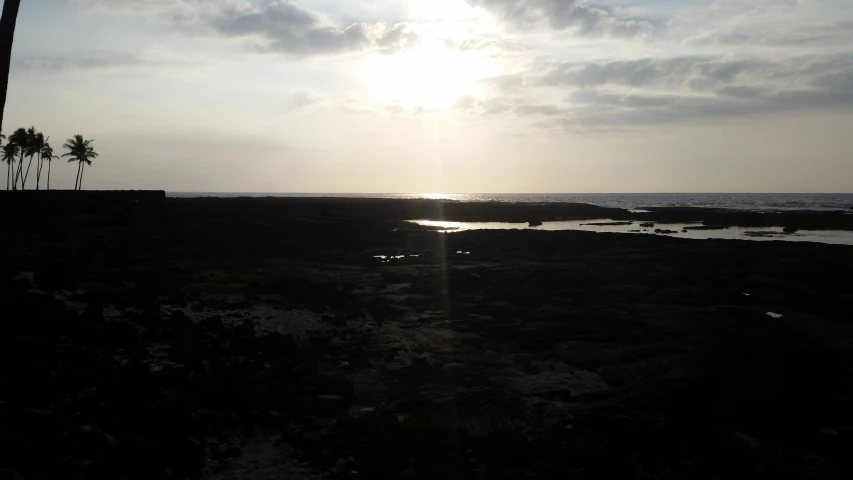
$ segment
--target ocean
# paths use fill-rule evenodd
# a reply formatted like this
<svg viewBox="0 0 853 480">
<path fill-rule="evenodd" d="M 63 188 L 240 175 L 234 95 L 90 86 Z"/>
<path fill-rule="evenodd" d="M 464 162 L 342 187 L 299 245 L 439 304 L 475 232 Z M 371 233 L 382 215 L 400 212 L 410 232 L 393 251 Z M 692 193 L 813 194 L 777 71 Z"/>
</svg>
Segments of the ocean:
<svg viewBox="0 0 853 480">
<path fill-rule="evenodd" d="M 645 207 L 695 207 L 725 209 L 733 209 L 762 212 L 808 210 L 836 211 L 840 210 L 853 212 L 853 193 L 831 194 L 744 194 L 710 193 L 621 194 L 607 193 L 563 194 L 559 193 L 539 194 L 389 194 L 339 193 L 257 193 L 169 192 L 166 196 L 174 198 L 218 197 L 223 198 L 250 197 L 328 197 L 341 198 L 442 199 L 460 201 L 485 201 L 539 203 L 548 202 L 563 202 L 584 203 L 608 207 L 628 209 L 641 209 Z"/>
</svg>

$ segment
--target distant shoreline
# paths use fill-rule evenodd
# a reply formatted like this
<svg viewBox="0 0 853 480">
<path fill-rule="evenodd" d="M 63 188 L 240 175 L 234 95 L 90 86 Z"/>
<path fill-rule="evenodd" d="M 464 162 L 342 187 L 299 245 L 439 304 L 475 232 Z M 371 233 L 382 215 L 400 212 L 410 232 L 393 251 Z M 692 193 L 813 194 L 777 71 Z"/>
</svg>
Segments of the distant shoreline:
<svg viewBox="0 0 853 480">
<path fill-rule="evenodd" d="M 260 197 L 341 197 L 364 198 L 431 198 L 445 196 L 502 196 L 536 197 L 541 196 L 681 196 L 685 195 L 732 196 L 822 196 L 849 195 L 853 196 L 853 192 L 701 192 L 602 192 L 524 193 L 482 193 L 478 192 L 458 193 L 415 193 L 393 192 L 208 192 L 200 191 L 196 192 L 166 191 L 167 196 L 219 196 L 228 197 L 237 196 Z"/>
<path fill-rule="evenodd" d="M 334 212 L 334 221 L 347 222 L 367 215 L 389 221 L 430 220 L 436 221 L 530 223 L 581 220 L 683 224 L 698 223 L 713 227 L 776 228 L 780 229 L 853 231 L 853 195 L 835 196 L 758 196 L 745 200 L 741 197 L 717 196 L 669 197 L 676 199 L 667 203 L 650 201 L 662 197 L 646 196 L 561 196 L 557 200 L 538 197 L 516 202 L 517 197 L 487 198 L 416 198 L 327 196 L 323 197 L 293 196 L 168 197 L 165 191 L 57 191 L 41 191 L 9 192 L 0 195 L 0 204 L 6 203 L 9 219 L 25 223 L 38 218 L 86 215 L 103 216 L 113 218 L 155 218 L 162 215 L 175 215 L 187 205 L 204 210 L 216 211 L 226 208 L 266 212 L 274 218 L 294 214 L 325 217 Z"/>
<path fill-rule="evenodd" d="M 392 193 L 282 193 L 175 192 L 166 192 L 167 198 L 340 198 L 426 200 L 439 200 L 463 202 L 536 203 L 582 203 L 604 207 L 630 210 L 651 207 L 683 207 L 763 212 L 792 211 L 853 211 L 853 193 L 712 193 L 558 193 L 468 194 L 447 194 L 425 193 L 414 194 Z"/>
</svg>

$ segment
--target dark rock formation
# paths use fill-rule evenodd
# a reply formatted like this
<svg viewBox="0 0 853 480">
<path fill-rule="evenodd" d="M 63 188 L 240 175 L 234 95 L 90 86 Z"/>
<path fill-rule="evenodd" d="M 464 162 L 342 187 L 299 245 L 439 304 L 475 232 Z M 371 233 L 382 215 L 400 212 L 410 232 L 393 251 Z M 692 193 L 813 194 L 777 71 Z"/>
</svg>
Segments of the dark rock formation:
<svg viewBox="0 0 853 480">
<path fill-rule="evenodd" d="M 633 225 L 633 222 L 629 221 L 621 222 L 616 221 L 618 222 L 602 222 L 582 224 L 580 225 L 595 226 L 626 226 Z"/>
<path fill-rule="evenodd" d="M 347 321 L 345 317 L 341 315 L 333 315 L 325 314 L 321 316 L 321 320 L 326 323 L 337 326 L 347 326 Z"/>
<path fill-rule="evenodd" d="M 700 231 L 717 230 L 721 230 L 729 228 L 728 226 L 716 225 L 703 225 L 701 226 L 692 226 L 684 227 L 684 230 L 695 230 Z"/>
</svg>

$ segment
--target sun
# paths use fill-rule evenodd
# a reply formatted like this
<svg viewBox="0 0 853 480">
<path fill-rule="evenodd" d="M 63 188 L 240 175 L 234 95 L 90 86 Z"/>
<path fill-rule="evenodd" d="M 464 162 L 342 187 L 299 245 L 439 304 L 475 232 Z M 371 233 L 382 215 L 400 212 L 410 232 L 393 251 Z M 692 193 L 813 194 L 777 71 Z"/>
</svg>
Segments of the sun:
<svg viewBox="0 0 853 480">
<path fill-rule="evenodd" d="M 403 106 L 409 108 L 423 108 L 435 110 L 445 110 L 455 105 L 459 98 L 466 95 L 477 95 L 480 90 L 478 80 L 493 74 L 495 69 L 487 55 L 477 52 L 462 52 L 440 41 L 423 42 L 409 51 L 392 55 L 374 56 L 364 61 L 362 74 L 372 93 L 374 100 L 386 104 Z"/>
</svg>

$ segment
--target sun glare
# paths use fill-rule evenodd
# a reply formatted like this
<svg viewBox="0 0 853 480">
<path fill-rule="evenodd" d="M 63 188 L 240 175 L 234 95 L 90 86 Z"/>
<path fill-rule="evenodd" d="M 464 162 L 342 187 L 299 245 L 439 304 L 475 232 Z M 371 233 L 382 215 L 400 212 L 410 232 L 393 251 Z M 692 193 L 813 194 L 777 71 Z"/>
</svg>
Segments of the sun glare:
<svg viewBox="0 0 853 480">
<path fill-rule="evenodd" d="M 426 42 L 404 53 L 382 56 L 375 56 L 365 61 L 363 68 L 363 76 L 372 91 L 375 100 L 385 104 L 402 106 L 407 108 L 446 109 L 452 107 L 462 95 L 477 95 L 479 90 L 478 79 L 491 75 L 494 69 L 486 55 L 478 52 L 460 52 L 438 41 Z"/>
<path fill-rule="evenodd" d="M 437 193 L 424 193 L 420 194 L 413 195 L 417 198 L 433 200 L 450 200 L 454 199 L 458 196 L 457 194 Z"/>
</svg>

